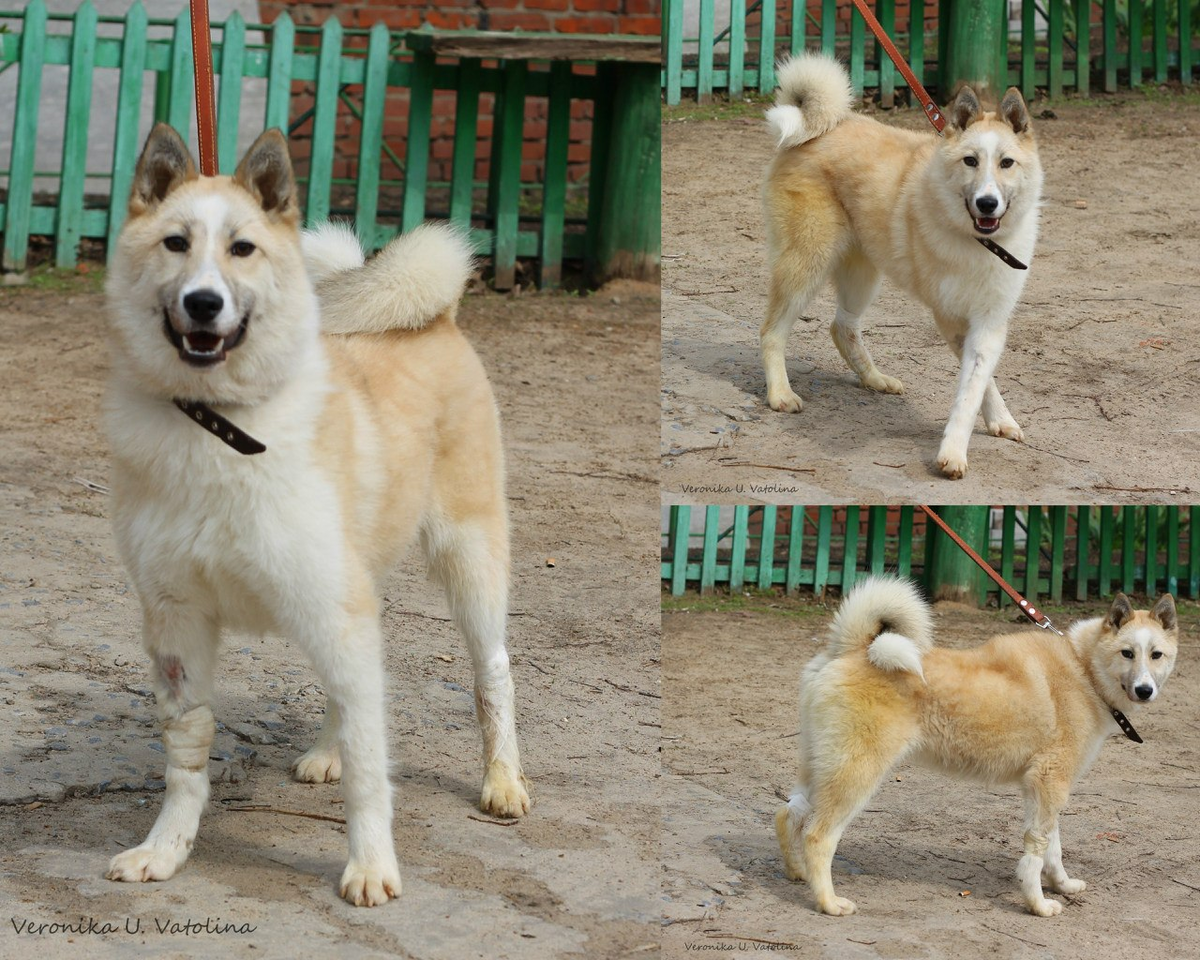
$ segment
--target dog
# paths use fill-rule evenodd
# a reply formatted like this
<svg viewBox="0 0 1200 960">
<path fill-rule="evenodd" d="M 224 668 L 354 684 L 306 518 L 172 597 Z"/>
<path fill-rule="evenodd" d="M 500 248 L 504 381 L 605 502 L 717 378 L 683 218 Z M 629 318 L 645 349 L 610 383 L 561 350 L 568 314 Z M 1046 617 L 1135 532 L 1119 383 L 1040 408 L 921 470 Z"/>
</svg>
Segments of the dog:
<svg viewBox="0 0 1200 960">
<path fill-rule="evenodd" d="M 287 635 L 306 651 L 328 696 L 318 741 L 293 766 L 296 780 L 342 783 L 350 853 L 340 884 L 340 895 L 355 905 L 379 905 L 400 894 L 401 882 L 391 829 L 379 596 L 382 577 L 415 539 L 420 541 L 433 579 L 441 585 L 471 654 L 484 757 L 481 809 L 500 817 L 520 817 L 530 809 L 514 723 L 513 688 L 505 642 L 509 552 L 503 457 L 496 404 L 483 366 L 455 323 L 456 308 L 473 266 L 469 241 L 447 225 L 425 225 L 398 239 L 368 263 L 352 231 L 329 225 L 301 236 L 299 198 L 285 139 L 276 129 L 259 136 L 230 178 L 198 176 L 185 142 L 162 123 L 150 133 L 136 168 L 128 208 L 106 283 L 113 366 L 106 417 L 113 455 L 113 512 L 117 545 L 138 597 L 166 758 L 166 799 L 145 842 L 112 858 L 106 876 L 119 881 L 167 880 L 184 864 L 210 791 L 206 764 L 214 732 L 211 687 L 223 629 Z M 247 439 L 265 452 L 238 452 Z"/>
<path fill-rule="evenodd" d="M 764 198 L 770 272 L 769 303 L 759 336 L 770 408 L 796 414 L 804 404 L 790 386 L 785 364 L 786 342 L 793 325 L 829 278 L 836 287 L 837 309 L 830 333 L 840 353 L 866 389 L 902 394 L 902 382 L 878 370 L 862 336 L 862 316 L 875 297 L 883 274 L 926 304 L 961 365 L 957 390 L 936 461 L 940 473 L 955 480 L 966 475 L 969 437 L 981 408 L 989 434 L 1021 442 L 1024 433 L 1007 408 L 992 377 L 1006 340 L 1009 318 L 1026 282 L 1027 270 L 1014 269 L 980 245 L 976 238 L 988 238 L 1028 265 L 1034 250 L 1043 177 L 1027 106 L 1017 88 L 1009 88 L 995 112 L 985 112 L 971 87 L 963 87 L 945 114 L 949 121 L 945 138 L 894 128 L 851 112 L 852 92 L 845 69 L 832 58 L 810 54 L 781 63 L 776 103 L 766 114 L 778 147 L 765 175 Z"/>
<path fill-rule="evenodd" d="M 1061 894 L 1083 891 L 1085 882 L 1069 877 L 1063 866 L 1058 820 L 1073 782 L 1091 765 L 1106 738 L 1121 731 L 1113 711 L 1154 701 L 1172 671 L 1177 651 L 1177 617 L 1172 595 L 1163 595 L 1150 611 L 1133 609 L 1124 594 L 1118 594 L 1106 616 L 1075 623 L 1064 638 L 1036 630 L 998 636 L 971 650 L 940 649 L 933 646 L 930 610 L 910 583 L 888 578 L 869 578 L 851 592 L 834 618 L 829 642 L 803 670 L 800 694 L 799 782 L 788 802 L 777 810 L 775 824 L 788 878 L 808 881 L 819 911 L 838 917 L 856 912 L 855 903 L 834 893 L 830 865 L 843 831 L 868 802 L 890 769 L 907 758 L 959 776 L 1020 785 L 1026 800 L 1024 854 L 1016 868 L 1021 894 L 1031 913 L 1045 917 L 1060 914 L 1063 903 L 1043 896 L 1042 879 Z"/>
</svg>

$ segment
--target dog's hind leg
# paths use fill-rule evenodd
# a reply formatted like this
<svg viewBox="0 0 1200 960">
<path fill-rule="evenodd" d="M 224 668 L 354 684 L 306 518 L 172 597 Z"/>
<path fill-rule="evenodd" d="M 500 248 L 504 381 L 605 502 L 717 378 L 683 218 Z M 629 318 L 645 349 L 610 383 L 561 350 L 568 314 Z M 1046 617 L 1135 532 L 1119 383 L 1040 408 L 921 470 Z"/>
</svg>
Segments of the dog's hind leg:
<svg viewBox="0 0 1200 960">
<path fill-rule="evenodd" d="M 296 779 L 301 782 L 316 783 L 333 783 L 341 779 L 341 759 L 338 745 L 340 736 L 340 715 L 335 703 L 330 699 L 326 705 L 325 714 L 317 741 L 313 746 L 293 763 L 293 772 Z"/>
<path fill-rule="evenodd" d="M 1061 864 L 1061 849 L 1058 838 L 1058 812 L 1066 802 L 1067 788 L 1059 785 L 1050 775 L 1034 769 L 1026 778 L 1024 785 L 1026 811 L 1025 818 L 1024 855 L 1018 863 L 1017 874 L 1023 897 L 1030 911 L 1039 916 L 1047 917 L 1059 915 L 1064 907 L 1060 902 L 1045 898 L 1042 887 L 1042 873 L 1045 866 L 1051 874 L 1060 872 L 1063 879 L 1069 881 Z"/>
<path fill-rule="evenodd" d="M 785 873 L 790 880 L 806 881 L 807 877 L 800 845 L 800 839 L 805 821 L 811 811 L 811 807 L 802 788 L 797 787 L 787 803 L 778 808 L 775 819 L 776 833 L 784 862 Z"/>
<path fill-rule="evenodd" d="M 838 308 L 831 329 L 832 338 L 842 356 L 865 388 L 894 395 L 903 393 L 903 384 L 897 379 L 883 374 L 878 370 L 864 341 L 861 327 L 862 315 L 874 299 L 879 287 L 880 273 L 858 248 L 849 251 L 834 269 L 833 278 L 837 293 Z"/>
<path fill-rule="evenodd" d="M 105 876 L 112 880 L 137 882 L 168 879 L 184 864 L 191 850 L 209 795 L 208 758 L 215 727 L 210 705 L 219 631 L 214 620 L 202 611 L 163 600 L 150 600 L 144 604 L 144 644 L 151 657 L 151 670 L 157 710 L 163 729 L 163 742 L 166 759 L 166 791 L 162 809 L 145 842 L 112 858 Z"/>
<path fill-rule="evenodd" d="M 522 817 L 530 808 L 528 786 L 521 765 L 514 715 L 514 688 L 505 644 L 509 564 L 507 528 L 501 500 L 488 509 L 465 516 L 460 502 L 452 518 L 448 511 L 427 519 L 422 528 L 421 537 L 432 578 L 444 588 L 455 621 L 466 639 L 474 671 L 476 713 L 483 740 L 484 772 L 479 808 L 498 817 Z"/>
<path fill-rule="evenodd" d="M 1063 866 L 1060 833 L 1060 828 L 1056 825 L 1048 837 L 1048 844 L 1042 871 L 1044 877 L 1055 891 L 1067 895 L 1078 893 L 1086 889 L 1086 883 L 1082 880 L 1070 878 Z"/>
</svg>

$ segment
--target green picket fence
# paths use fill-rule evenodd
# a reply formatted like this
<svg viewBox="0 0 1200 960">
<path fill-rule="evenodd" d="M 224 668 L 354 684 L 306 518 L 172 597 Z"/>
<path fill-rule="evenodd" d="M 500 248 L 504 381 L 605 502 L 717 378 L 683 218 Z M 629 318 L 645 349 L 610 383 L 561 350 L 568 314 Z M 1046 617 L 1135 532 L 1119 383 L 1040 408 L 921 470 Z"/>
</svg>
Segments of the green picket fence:
<svg viewBox="0 0 1200 960">
<path fill-rule="evenodd" d="M 224 24 L 215 24 L 214 67 L 221 79 L 217 104 L 220 171 L 227 174 L 235 167 L 243 79 L 260 77 L 267 82 L 262 128 L 310 126 L 311 150 L 306 184 L 306 221 L 349 216 L 366 247 L 375 249 L 429 217 L 445 218 L 470 229 L 477 252 L 493 258 L 497 289 L 511 288 L 517 257 L 537 258 L 541 287 L 557 286 L 564 257 L 592 261 L 613 256 L 611 234 L 629 214 L 628 190 L 616 201 L 607 196 L 658 159 L 658 143 L 625 143 L 614 99 L 626 89 L 624 63 L 604 63 L 585 71 L 569 60 L 463 56 L 446 63 L 432 39 L 451 32 L 391 34 L 381 22 L 368 31 L 345 28 L 332 16 L 319 29 L 297 27 L 285 12 L 270 25 L 247 25 L 236 12 Z M 171 21 L 149 19 L 140 1 L 123 17 L 100 17 L 89 0 L 72 15 L 47 14 L 43 0 L 33 0 L 20 12 L 0 12 L 0 68 L 19 65 L 11 159 L 1 208 L 4 270 L 24 270 L 31 235 L 52 236 L 56 265 L 74 266 L 82 237 L 112 241 L 122 226 L 129 185 L 145 131 L 138 128 L 143 89 L 153 84 L 156 117 L 187 135 L 193 104 L 193 57 L 187 8 Z M 88 126 L 94 79 L 103 70 L 119 72 L 114 151 L 109 170 L 86 170 Z M 586 208 L 569 215 L 567 172 L 571 100 L 593 100 L 594 117 Z M 434 90 L 456 91 L 452 173 L 449 183 L 428 180 Z M 547 98 L 544 177 L 538 185 L 520 182 L 526 99 Z M 361 121 L 356 180 L 334 179 L 335 129 L 340 109 Z M 383 139 L 384 100 L 390 88 L 408 88 L 410 98 L 406 154 L 397 158 Z M 44 65 L 70 65 L 65 117 L 38 111 Z M 488 182 L 474 181 L 481 94 L 495 95 Z M 38 131 L 62 123 L 65 137 L 60 170 L 34 170 Z M 293 118 L 292 91 L 296 80 L 315 85 L 315 106 L 301 117 Z M 85 178 L 109 180 L 109 203 L 84 202 Z M 52 199 L 34 195 L 34 178 L 57 177 L 60 188 Z M 404 171 L 402 180 L 383 180 L 380 162 L 385 153 Z M 652 182 L 631 199 L 643 207 L 659 205 Z M 649 103 L 657 116 L 657 64 L 649 65 Z M 639 254 L 657 261 L 657 235 L 641 241 Z M 49 21 L 70 20 L 70 34 L 48 34 Z M 119 37 L 98 36 L 100 23 L 121 25 Z M 382 198 L 401 196 L 398 210 L 381 209 Z M 247 43 L 248 32 L 267 36 L 264 45 Z M 168 35 L 152 38 L 151 27 Z"/>
<path fill-rule="evenodd" d="M 685 31 L 684 0 L 663 0 L 663 32 L 666 57 L 661 80 L 667 105 L 679 104 L 686 89 L 702 102 L 718 90 L 736 98 L 753 89 L 765 94 L 775 89 L 775 59 L 810 48 L 836 55 L 847 64 L 855 93 L 877 88 L 884 107 L 892 107 L 896 91 L 907 86 L 849 0 L 699 0 L 699 22 L 695 35 Z M 1115 92 L 1120 82 L 1132 87 L 1175 79 L 1192 83 L 1200 52 L 1194 45 L 1193 0 L 1110 0 L 1078 2 L 1024 0 L 1019 25 L 1010 32 L 1008 47 L 1008 84 L 1019 86 L 1027 99 L 1041 86 L 1054 98 L 1071 89 L 1087 96 L 1095 73 L 1104 92 Z M 896 0 L 876 0 L 874 12 L 923 85 L 938 89 L 938 65 L 946 62 L 945 31 L 930 27 L 946 9 L 945 1 L 909 3 L 907 17 L 898 18 Z"/>
<path fill-rule="evenodd" d="M 862 576 L 887 573 L 927 582 L 932 538 L 926 535 L 923 515 L 913 507 L 853 506 L 737 507 L 669 507 L 663 538 L 661 572 L 664 588 L 678 596 L 690 588 L 706 594 L 719 586 L 738 593 L 744 589 L 810 591 L 820 596 L 831 586 L 846 592 Z M 986 559 L 1032 603 L 1111 596 L 1115 592 L 1170 592 L 1179 597 L 1200 598 L 1200 507 L 1008 506 L 993 509 L 994 522 Z M 989 590 L 1003 605 L 1010 601 L 989 582 Z"/>
</svg>

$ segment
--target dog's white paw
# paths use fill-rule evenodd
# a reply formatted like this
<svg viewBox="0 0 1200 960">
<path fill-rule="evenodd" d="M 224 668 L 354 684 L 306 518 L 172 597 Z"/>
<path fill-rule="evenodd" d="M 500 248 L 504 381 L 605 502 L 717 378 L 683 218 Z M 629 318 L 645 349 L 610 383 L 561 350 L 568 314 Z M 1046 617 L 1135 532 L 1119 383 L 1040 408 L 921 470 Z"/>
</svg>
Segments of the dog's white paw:
<svg viewBox="0 0 1200 960">
<path fill-rule="evenodd" d="M 967 460 L 965 454 L 959 454 L 955 452 L 940 452 L 936 462 L 938 468 L 944 476 L 950 479 L 961 479 L 967 473 Z"/>
<path fill-rule="evenodd" d="M 852 901 L 843 897 L 834 896 L 828 901 L 822 902 L 818 905 L 821 912 L 833 916 L 847 916 L 855 913 L 857 909 L 856 904 Z"/>
<path fill-rule="evenodd" d="M 799 395 L 790 389 L 786 389 L 777 393 L 773 392 L 768 392 L 768 403 L 771 409 L 782 412 L 799 413 L 803 408 L 803 402 Z"/>
<path fill-rule="evenodd" d="M 105 876 L 110 880 L 125 882 L 163 881 L 171 878 L 180 866 L 186 861 L 188 849 L 181 849 L 144 845 L 122 852 L 112 858 Z"/>
<path fill-rule="evenodd" d="M 293 773 L 296 781 L 308 783 L 332 783 L 341 780 L 341 766 L 340 753 L 336 748 L 328 749 L 315 746 L 296 760 L 293 766 Z"/>
<path fill-rule="evenodd" d="M 401 891 L 401 883 L 399 867 L 393 855 L 389 864 L 357 864 L 352 862 L 347 865 L 341 879 L 340 895 L 350 903 L 356 906 L 377 906 L 399 896 Z"/>
<path fill-rule="evenodd" d="M 521 770 L 514 771 L 508 763 L 496 759 L 488 766 L 481 791 L 480 808 L 483 812 L 502 818 L 518 818 L 529 812 L 530 802 L 525 778 Z"/>
<path fill-rule="evenodd" d="M 1059 901 L 1043 898 L 1042 900 L 1028 904 L 1030 911 L 1036 915 L 1044 917 L 1050 917 L 1060 915 L 1064 907 Z"/>
<path fill-rule="evenodd" d="M 1078 879 L 1067 878 L 1062 881 L 1053 884 L 1055 890 L 1061 894 L 1068 895 L 1079 893 L 1086 889 L 1086 882 Z"/>
<path fill-rule="evenodd" d="M 988 422 L 986 425 L 989 435 L 1012 440 L 1016 442 L 1023 442 L 1024 436 L 1022 429 L 1015 421 L 1010 418 L 1004 421 Z"/>
<path fill-rule="evenodd" d="M 881 373 L 876 369 L 870 376 L 861 379 L 863 386 L 869 389 L 879 392 L 898 395 L 903 394 L 904 388 L 901 381 L 893 377 Z"/>
</svg>

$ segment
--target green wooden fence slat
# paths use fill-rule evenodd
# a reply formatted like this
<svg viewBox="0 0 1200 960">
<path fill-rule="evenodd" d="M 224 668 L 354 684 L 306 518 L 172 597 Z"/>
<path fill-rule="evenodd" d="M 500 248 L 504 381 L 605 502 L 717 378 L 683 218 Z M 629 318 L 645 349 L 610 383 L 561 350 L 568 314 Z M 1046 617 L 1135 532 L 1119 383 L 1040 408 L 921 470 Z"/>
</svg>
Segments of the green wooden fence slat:
<svg viewBox="0 0 1200 960">
<path fill-rule="evenodd" d="M 343 36 L 343 27 L 335 17 L 330 17 L 323 23 L 318 58 L 318 68 L 314 101 L 308 188 L 305 211 L 307 224 L 317 223 L 328 219 L 335 147 L 336 123 L 339 99 L 341 57 Z"/>
<path fill-rule="evenodd" d="M 1002 517 L 1001 540 L 1001 576 L 1009 583 L 1014 583 L 1015 561 L 1016 506 L 1008 505 L 1003 508 Z M 1002 609 L 1012 602 L 1004 592 L 1000 590 L 998 600 L 999 607 Z"/>
<path fill-rule="evenodd" d="M 1062 97 L 1063 87 L 1064 7 L 1063 2 L 1049 3 L 1048 44 L 1048 93 L 1053 98 Z"/>
<path fill-rule="evenodd" d="M 874 45 L 874 60 L 878 64 L 879 76 L 878 82 L 881 106 L 888 110 L 894 106 L 895 96 L 896 71 L 893 63 L 883 50 L 881 45 L 875 40 Z M 895 37 L 895 0 L 877 0 L 876 9 L 876 16 L 888 37 Z"/>
<path fill-rule="evenodd" d="M 147 39 L 147 16 L 141 0 L 136 0 L 126 15 L 123 32 L 113 157 L 108 216 L 107 239 L 109 255 L 115 250 L 116 239 L 125 220 L 126 208 L 139 148 L 139 123 Z"/>
<path fill-rule="evenodd" d="M 1161 84 L 1166 82 L 1168 78 L 1168 47 L 1167 0 L 1154 0 L 1153 51 L 1154 74 L 1156 83 Z"/>
<path fill-rule="evenodd" d="M 829 55 L 833 55 L 835 51 L 836 33 L 837 0 L 822 0 L 821 29 L 820 34 L 821 40 L 820 47 L 822 52 Z"/>
<path fill-rule="evenodd" d="M 3 269 L 20 272 L 25 269 L 32 211 L 34 168 L 47 16 L 44 0 L 31 0 L 24 12 L 21 41 L 21 57 L 17 85 L 17 98 L 13 127 L 4 228 Z"/>
<path fill-rule="evenodd" d="M 1032 604 L 1037 604 L 1039 595 L 1040 547 L 1043 512 L 1043 507 L 1030 505 L 1027 512 L 1026 567 L 1022 595 Z"/>
<path fill-rule="evenodd" d="M 681 102 L 683 47 L 683 23 L 684 7 L 683 0 L 664 0 L 663 14 L 664 18 L 663 26 L 666 45 L 665 71 L 666 75 L 666 101 L 668 105 L 677 105 Z"/>
<path fill-rule="evenodd" d="M 558 61 L 551 64 L 551 87 L 547 110 L 547 134 L 546 138 L 543 188 L 541 246 L 539 264 L 539 288 L 544 289 L 556 289 L 561 282 L 562 246 L 564 234 L 569 142 L 570 106 L 569 81 L 572 69 L 568 61 Z"/>
<path fill-rule="evenodd" d="M 362 112 L 358 158 L 355 219 L 356 234 L 367 249 L 373 249 L 377 242 L 377 221 L 383 138 L 383 121 L 386 108 L 387 78 L 390 39 L 387 25 L 378 21 L 369 33 L 362 100 Z"/>
<path fill-rule="evenodd" d="M 817 551 L 814 578 L 814 592 L 818 597 L 822 597 L 829 582 L 830 562 L 829 551 L 831 540 L 833 508 L 826 505 L 818 508 Z"/>
<path fill-rule="evenodd" d="M 188 10 L 185 6 L 174 22 L 167 94 L 167 109 L 166 120 L 181 136 L 187 143 L 190 139 L 190 128 L 194 102 L 194 59 Z"/>
<path fill-rule="evenodd" d="M 1188 547 L 1188 594 L 1193 599 L 1200 599 L 1200 506 L 1191 506 L 1188 533 L 1189 538 Z"/>
<path fill-rule="evenodd" d="M 221 174 L 228 175 L 232 174 L 238 162 L 237 152 L 241 102 L 245 61 L 245 24 L 240 14 L 235 10 L 223 24 L 217 109 L 217 150 L 218 168 Z"/>
<path fill-rule="evenodd" d="M 897 572 L 900 577 L 907 578 L 911 576 L 913 524 L 915 508 L 911 506 L 903 506 L 900 510 L 899 537 L 900 541 L 897 564 Z"/>
<path fill-rule="evenodd" d="M 846 519 L 843 562 L 841 585 L 843 595 L 852 588 L 856 578 L 858 547 L 860 536 L 860 507 L 856 505 L 847 505 L 846 510 Z"/>
<path fill-rule="evenodd" d="M 1119 54 L 1117 46 L 1117 0 L 1104 0 L 1103 4 L 1102 19 L 1104 78 L 1104 92 L 1114 93 L 1117 89 L 1118 67 Z"/>
<path fill-rule="evenodd" d="M 57 266 L 70 268 L 76 266 L 85 189 L 88 133 L 91 105 L 97 13 L 90 0 L 84 0 L 74 17 L 71 45 L 71 61 L 68 85 L 56 232 L 55 261 Z"/>
<path fill-rule="evenodd" d="M 1180 526 L 1179 508 L 1175 506 L 1166 506 L 1165 562 L 1164 569 L 1166 582 L 1164 590 L 1178 597 L 1180 565 L 1179 566 Z"/>
<path fill-rule="evenodd" d="M 709 101 L 713 90 L 712 79 L 714 48 L 714 0 L 699 0 L 699 32 L 697 54 L 697 67 L 698 73 L 696 87 L 697 102 L 702 103 Z"/>
<path fill-rule="evenodd" d="M 772 585 L 774 574 L 774 555 L 777 506 L 768 505 L 763 507 L 759 555 L 757 584 L 759 590 L 769 590 Z"/>
<path fill-rule="evenodd" d="M 1050 581 L 1050 596 L 1053 603 L 1061 603 L 1063 598 L 1064 563 L 1067 523 L 1067 506 L 1052 506 L 1050 510 L 1050 515 L 1052 535 Z"/>
<path fill-rule="evenodd" d="M 864 88 L 865 32 L 865 21 L 855 6 L 850 13 L 850 49 L 849 72 L 852 91 L 856 97 L 861 96 Z"/>
<path fill-rule="evenodd" d="M 405 186 L 402 213 L 402 231 L 409 231 L 425 220 L 425 200 L 427 189 L 431 138 L 434 55 L 431 51 L 418 51 L 414 55 L 411 79 L 410 100 L 405 163 Z"/>
<path fill-rule="evenodd" d="M 868 513 L 867 553 L 866 559 L 869 572 L 873 575 L 879 575 L 884 573 L 886 568 L 886 539 L 888 515 L 888 508 L 884 506 L 869 506 Z"/>
<path fill-rule="evenodd" d="M 913 0 L 910 4 L 909 35 L 909 66 L 918 82 L 925 83 L 924 74 L 925 60 L 924 53 L 925 31 L 925 5 L 924 0 Z M 917 101 L 914 94 L 910 93 L 909 102 L 911 106 L 917 106 Z"/>
<path fill-rule="evenodd" d="M 1100 597 L 1108 597 L 1111 593 L 1111 586 L 1114 572 L 1113 555 L 1113 548 L 1115 524 L 1115 508 L 1111 506 L 1100 506 L 1100 538 L 1097 592 Z"/>
<path fill-rule="evenodd" d="M 265 112 L 265 129 L 278 128 L 286 133 L 289 125 L 289 113 L 293 70 L 295 29 L 293 19 L 284 11 L 271 24 L 270 50 L 267 80 L 267 94 Z"/>
<path fill-rule="evenodd" d="M 762 0 L 761 9 L 761 26 L 759 52 L 759 90 L 767 94 L 775 89 L 775 75 L 774 71 L 775 57 L 776 0 Z"/>
<path fill-rule="evenodd" d="M 494 285 L 497 290 L 509 290 L 515 285 L 516 239 L 519 227 L 520 178 L 522 157 L 527 65 L 526 61 L 510 61 L 503 64 L 503 93 L 497 97 L 494 125 L 491 180 L 492 206 L 495 240 L 493 255 L 494 269 Z"/>
<path fill-rule="evenodd" d="M 1136 507 L 1124 506 L 1122 510 L 1122 532 L 1123 536 L 1121 574 L 1122 580 L 1122 591 L 1129 594 L 1134 592 L 1136 585 L 1135 577 L 1136 569 Z"/>
<path fill-rule="evenodd" d="M 745 84 L 744 74 L 746 18 L 746 0 L 730 0 L 730 26 L 729 41 L 728 94 L 731 99 L 739 99 L 743 96 Z"/>
<path fill-rule="evenodd" d="M 690 529 L 690 507 L 683 505 L 670 507 L 670 549 L 672 561 L 671 586 L 672 595 L 682 595 L 686 587 L 686 575 Z"/>
<path fill-rule="evenodd" d="M 791 513 L 789 527 L 788 550 L 788 563 L 785 587 L 788 594 L 794 594 L 798 589 L 801 582 L 801 573 L 803 557 L 803 546 L 805 511 L 805 507 L 798 505 L 792 505 L 790 509 Z M 1200 567 L 1200 559 L 1196 563 Z"/>
<path fill-rule="evenodd" d="M 730 574 L 730 591 L 735 594 L 741 593 L 743 589 L 746 561 L 746 554 L 748 547 L 748 526 L 749 506 L 734 506 L 734 523 L 732 536 Z"/>
<path fill-rule="evenodd" d="M 792 56 L 796 56 L 805 50 L 806 42 L 807 16 L 807 0 L 793 0 L 791 12 L 790 51 Z M 742 4 L 743 11 L 745 0 L 733 0 L 733 2 Z"/>
<path fill-rule="evenodd" d="M 1090 506 L 1082 505 L 1077 508 L 1076 517 L 1076 565 L 1075 569 L 1076 589 L 1075 600 L 1082 601 L 1087 600 L 1089 583 L 1089 557 L 1091 532 L 1090 527 Z"/>
<path fill-rule="evenodd" d="M 1143 53 L 1142 49 L 1143 35 L 1143 0 L 1128 0 L 1127 12 L 1128 34 L 1130 38 L 1128 48 L 1129 84 L 1132 89 L 1142 86 L 1143 72 Z"/>
<path fill-rule="evenodd" d="M 1158 556 L 1158 549 L 1159 535 L 1158 530 L 1159 508 L 1155 506 L 1146 506 L 1145 511 L 1145 567 L 1144 578 L 1145 592 L 1149 595 L 1154 595 L 1156 590 L 1159 577 Z"/>
<path fill-rule="evenodd" d="M 1085 2 L 1074 4 L 1076 19 L 1075 39 L 1076 53 L 1076 63 L 1075 84 L 1077 92 L 1082 96 L 1087 97 L 1090 93 L 1090 38 L 1091 26 L 1090 13 L 1092 0 L 1085 0 Z"/>
<path fill-rule="evenodd" d="M 469 225 L 472 214 L 479 114 L 481 73 L 481 64 L 478 58 L 464 58 L 460 65 L 459 83 L 456 98 L 455 123 L 451 174 L 450 221 L 464 227 Z"/>
<path fill-rule="evenodd" d="M 1187 84 L 1192 83 L 1192 73 L 1194 60 L 1191 43 L 1192 32 L 1191 11 L 1191 0 L 1178 0 L 1177 14 L 1178 22 L 1178 50 L 1179 72 L 1181 82 Z"/>
<path fill-rule="evenodd" d="M 1021 57 L 1019 84 L 1023 95 L 1027 100 L 1033 98 L 1035 93 L 1036 41 L 1036 27 L 1037 7 L 1033 2 L 1022 3 L 1022 23 L 1020 43 Z"/>
<path fill-rule="evenodd" d="M 701 572 L 699 585 L 701 594 L 713 593 L 716 577 L 716 564 L 719 533 L 720 511 L 720 506 L 709 505 L 705 509 L 705 517 L 703 537 L 703 548 L 701 564 Z"/>
</svg>

